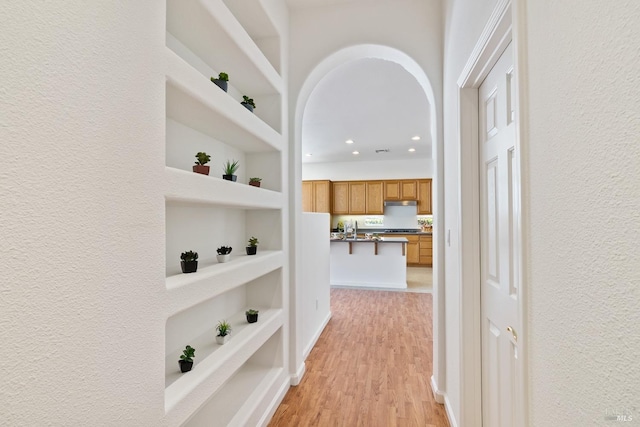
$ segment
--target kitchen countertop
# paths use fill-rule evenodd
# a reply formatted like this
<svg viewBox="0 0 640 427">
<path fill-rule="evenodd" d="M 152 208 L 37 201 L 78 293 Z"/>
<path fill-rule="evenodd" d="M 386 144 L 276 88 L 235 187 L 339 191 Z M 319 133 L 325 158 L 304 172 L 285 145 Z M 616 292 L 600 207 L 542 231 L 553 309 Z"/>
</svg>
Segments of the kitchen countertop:
<svg viewBox="0 0 640 427">
<path fill-rule="evenodd" d="M 399 232 L 384 232 L 384 230 L 376 229 L 362 229 L 358 228 L 358 234 L 371 233 L 376 233 L 380 235 L 388 236 L 399 235 L 432 235 L 432 231 L 424 232 L 423 231 L 398 233 Z M 331 232 L 337 232 L 337 229 L 332 229 Z"/>
<path fill-rule="evenodd" d="M 398 237 L 397 238 L 391 237 L 385 237 L 381 240 L 376 240 L 360 238 L 356 239 L 357 240 L 351 239 L 330 239 L 331 242 L 346 242 L 355 243 L 353 242 L 359 243 L 363 242 L 376 243 L 408 243 L 408 240 L 406 238 Z"/>
</svg>

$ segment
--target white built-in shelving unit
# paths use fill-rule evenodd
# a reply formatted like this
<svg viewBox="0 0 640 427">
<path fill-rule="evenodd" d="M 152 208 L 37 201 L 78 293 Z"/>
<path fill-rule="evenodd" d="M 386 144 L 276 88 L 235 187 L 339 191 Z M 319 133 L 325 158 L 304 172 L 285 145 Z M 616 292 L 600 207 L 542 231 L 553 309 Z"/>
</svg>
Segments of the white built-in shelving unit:
<svg viewBox="0 0 640 427">
<path fill-rule="evenodd" d="M 166 238 L 165 414 L 168 425 L 206 426 L 215 425 L 257 425 L 263 423 L 290 382 L 284 365 L 287 351 L 286 279 L 284 250 L 286 195 L 284 171 L 284 83 L 281 74 L 282 39 L 276 25 L 261 0 L 166 0 L 166 159 L 164 179 Z M 199 252 L 199 267 L 197 273 L 181 274 L 179 254 L 189 250 Z M 210 176 L 192 173 L 195 154 L 201 150 L 212 156 Z M 180 373 L 178 359 L 186 344 L 196 348 L 193 371 Z M 215 343 L 215 325 L 223 319 L 232 323 L 231 339 L 223 346 Z M 240 161 L 237 182 L 222 180 L 222 163 L 233 159 Z M 209 80 L 224 71 L 231 77 L 227 94 Z M 233 247 L 230 262 L 216 262 L 216 249 L 224 245 Z M 260 240 L 257 256 L 247 256 L 244 249 L 250 236 Z M 260 310 L 259 322 L 247 324 L 244 313 L 249 307 Z M 242 94 L 253 98 L 257 105 L 254 115 L 241 105 Z M 248 186 L 248 178 L 262 177 L 262 188 Z"/>
</svg>

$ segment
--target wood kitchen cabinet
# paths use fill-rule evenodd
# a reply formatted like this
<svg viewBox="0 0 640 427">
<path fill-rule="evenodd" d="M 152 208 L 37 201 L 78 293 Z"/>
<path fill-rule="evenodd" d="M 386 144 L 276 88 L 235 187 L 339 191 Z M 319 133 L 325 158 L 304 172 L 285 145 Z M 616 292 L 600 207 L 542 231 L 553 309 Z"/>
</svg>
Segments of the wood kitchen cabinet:
<svg viewBox="0 0 640 427">
<path fill-rule="evenodd" d="M 384 181 L 384 200 L 400 200 L 400 181 Z"/>
<path fill-rule="evenodd" d="M 418 194 L 417 215 L 428 215 L 432 214 L 431 197 L 431 193 L 432 179 L 425 179 L 417 181 L 418 190 Z"/>
<path fill-rule="evenodd" d="M 303 181 L 302 186 L 302 206 L 303 212 L 314 212 L 331 213 L 331 201 L 332 203 L 331 192 L 332 188 L 331 181 L 325 180 L 318 180 L 316 181 Z"/>
<path fill-rule="evenodd" d="M 419 265 L 432 266 L 433 264 L 433 259 L 432 255 L 433 251 L 432 246 L 432 235 L 420 235 L 419 238 Z"/>
<path fill-rule="evenodd" d="M 349 182 L 332 182 L 333 201 L 332 214 L 349 214 Z"/>
<path fill-rule="evenodd" d="M 366 214 L 375 215 L 382 215 L 384 212 L 384 187 L 382 181 L 366 181 Z"/>
<path fill-rule="evenodd" d="M 388 181 L 384 181 L 384 186 L 385 190 L 384 197 L 385 200 L 418 200 L 418 187 L 417 180 L 390 180 Z"/>
<path fill-rule="evenodd" d="M 418 188 L 416 180 L 401 180 L 400 183 L 400 200 L 418 200 Z"/>
<path fill-rule="evenodd" d="M 407 265 L 419 265 L 420 259 L 420 236 L 416 235 L 394 235 L 394 237 L 400 237 L 408 239 L 406 257 L 406 261 Z"/>
<path fill-rule="evenodd" d="M 349 214 L 366 214 L 366 181 L 353 181 L 349 183 Z"/>
</svg>

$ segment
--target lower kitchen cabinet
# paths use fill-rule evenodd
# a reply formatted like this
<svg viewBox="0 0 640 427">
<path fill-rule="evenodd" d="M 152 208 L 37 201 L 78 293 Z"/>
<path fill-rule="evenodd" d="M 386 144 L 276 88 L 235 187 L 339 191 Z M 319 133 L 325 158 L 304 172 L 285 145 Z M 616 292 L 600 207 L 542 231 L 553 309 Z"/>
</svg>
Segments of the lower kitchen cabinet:
<svg viewBox="0 0 640 427">
<path fill-rule="evenodd" d="M 418 265 L 420 260 L 420 236 L 416 235 L 406 235 L 394 235 L 394 237 L 406 238 L 408 241 L 407 246 L 406 257 L 406 261 L 407 265 Z"/>
<path fill-rule="evenodd" d="M 419 264 L 421 265 L 432 266 L 433 262 L 432 253 L 432 235 L 420 235 L 420 239 L 419 244 L 420 248 Z"/>
<path fill-rule="evenodd" d="M 406 234 L 398 235 L 395 234 L 392 236 L 406 238 L 408 241 L 406 255 L 406 263 L 410 266 L 432 266 L 432 235 L 418 235 L 414 234 L 404 235 Z"/>
</svg>

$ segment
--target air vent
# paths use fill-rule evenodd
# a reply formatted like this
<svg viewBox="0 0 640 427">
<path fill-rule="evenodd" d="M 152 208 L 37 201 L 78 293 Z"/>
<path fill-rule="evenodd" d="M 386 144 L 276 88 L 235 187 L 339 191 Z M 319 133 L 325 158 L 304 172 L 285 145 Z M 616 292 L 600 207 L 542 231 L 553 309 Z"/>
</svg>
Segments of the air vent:
<svg viewBox="0 0 640 427">
<path fill-rule="evenodd" d="M 377 149 L 374 151 L 378 154 L 379 153 L 386 153 L 390 152 L 390 149 L 386 148 L 388 149 Z"/>
</svg>

